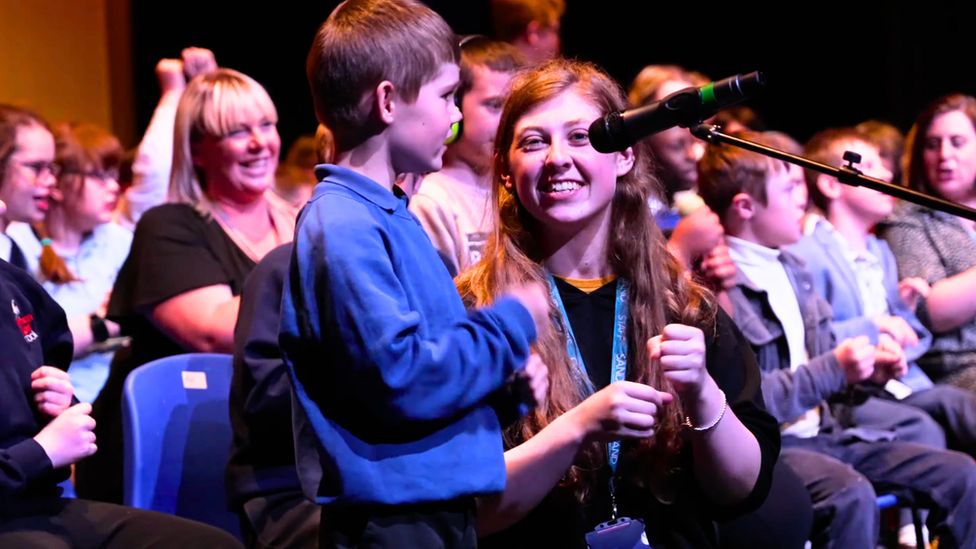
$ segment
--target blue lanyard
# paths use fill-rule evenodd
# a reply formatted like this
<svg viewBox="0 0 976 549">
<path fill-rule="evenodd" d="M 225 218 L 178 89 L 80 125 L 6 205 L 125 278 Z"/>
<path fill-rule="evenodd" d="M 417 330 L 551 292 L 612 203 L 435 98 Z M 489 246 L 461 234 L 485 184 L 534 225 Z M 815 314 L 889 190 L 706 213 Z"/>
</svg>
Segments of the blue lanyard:
<svg viewBox="0 0 976 549">
<path fill-rule="evenodd" d="M 610 383 L 626 380 L 628 350 L 626 336 L 629 313 L 628 303 L 629 283 L 620 277 L 617 282 L 615 304 L 611 372 Z M 585 391 L 587 395 L 594 393 L 595 389 L 589 377 L 566 311 L 552 275 L 548 274 L 548 281 L 551 295 L 560 312 L 564 328 L 567 335 L 567 354 L 576 367 Z M 608 462 L 614 476 L 619 459 L 620 442 L 615 440 L 607 444 Z"/>
</svg>

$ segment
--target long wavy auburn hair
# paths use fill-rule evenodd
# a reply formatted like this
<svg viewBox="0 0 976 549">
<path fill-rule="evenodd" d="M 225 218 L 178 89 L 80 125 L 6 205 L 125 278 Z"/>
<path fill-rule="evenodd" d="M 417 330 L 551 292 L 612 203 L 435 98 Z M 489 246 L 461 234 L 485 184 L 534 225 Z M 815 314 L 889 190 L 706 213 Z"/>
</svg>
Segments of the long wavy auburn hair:
<svg viewBox="0 0 976 549">
<path fill-rule="evenodd" d="M 661 332 L 668 321 L 698 326 L 710 333 L 716 312 L 714 295 L 693 281 L 666 249 L 664 239 L 650 213 L 647 200 L 654 195 L 660 196 L 660 185 L 651 174 L 647 153 L 639 143 L 634 149 L 636 163 L 627 174 L 618 178 L 613 198 L 607 255 L 614 273 L 630 282 L 627 379 L 667 391 L 671 389 L 657 362 L 648 360 L 645 341 Z M 516 122 L 533 108 L 566 92 L 577 93 L 604 114 L 627 107 L 623 89 L 593 64 L 560 58 L 516 75 L 502 113 L 494 147 L 493 196 L 496 224 L 487 244 L 482 261 L 458 277 L 458 286 L 468 305 L 485 306 L 513 285 L 529 282 L 546 283 L 544 260 L 538 239 L 538 222 L 523 209 L 514 188 L 505 187 Z M 559 416 L 581 403 L 587 397 L 581 377 L 585 375 L 572 365 L 566 349 L 566 330 L 555 304 L 550 299 L 550 315 L 554 328 L 541 335 L 534 349 L 549 367 L 550 387 L 547 402 L 505 432 L 506 446 L 511 447 L 532 437 Z M 623 449 L 637 454 L 634 483 L 652 488 L 665 480 L 681 449 L 680 423 L 683 416 L 681 403 L 677 400 L 666 409 L 654 437 Z M 563 486 L 573 489 L 580 500 L 585 499 L 595 479 L 595 472 L 606 462 L 605 445 L 594 443 L 582 449 L 576 461 L 563 480 Z"/>
</svg>

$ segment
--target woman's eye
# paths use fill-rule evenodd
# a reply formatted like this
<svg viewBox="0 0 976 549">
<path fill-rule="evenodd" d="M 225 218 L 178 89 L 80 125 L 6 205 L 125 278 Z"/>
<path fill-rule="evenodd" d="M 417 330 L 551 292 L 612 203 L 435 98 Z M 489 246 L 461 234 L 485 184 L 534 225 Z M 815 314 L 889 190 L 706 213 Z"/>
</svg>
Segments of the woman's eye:
<svg viewBox="0 0 976 549">
<path fill-rule="evenodd" d="M 536 149 L 544 145 L 544 142 L 541 137 L 537 136 L 528 136 L 519 141 L 519 148 L 523 149 L 527 149 L 531 150 Z"/>
<path fill-rule="evenodd" d="M 588 142 L 588 132 L 583 130 L 577 130 L 570 133 L 569 138 L 572 143 L 579 144 Z"/>
</svg>

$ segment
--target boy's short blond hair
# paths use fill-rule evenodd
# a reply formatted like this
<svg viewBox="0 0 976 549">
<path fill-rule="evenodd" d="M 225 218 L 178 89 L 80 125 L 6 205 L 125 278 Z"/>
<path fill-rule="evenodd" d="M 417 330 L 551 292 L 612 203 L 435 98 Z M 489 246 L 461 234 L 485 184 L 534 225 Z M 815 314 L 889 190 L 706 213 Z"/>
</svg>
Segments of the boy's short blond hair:
<svg viewBox="0 0 976 549">
<path fill-rule="evenodd" d="M 394 85 L 396 96 L 408 102 L 415 101 L 422 85 L 434 78 L 445 63 L 457 63 L 458 47 L 455 34 L 439 15 L 424 5 L 412 0 L 347 0 L 338 6 L 318 30 L 308 56 L 306 70 L 317 118 L 334 133 L 338 150 L 347 150 L 375 132 L 369 119 L 371 111 L 367 96 L 380 82 L 389 81 Z"/>
<path fill-rule="evenodd" d="M 482 36 L 471 36 L 461 41 L 460 65 L 460 80 L 457 92 L 459 98 L 471 90 L 474 84 L 474 67 L 482 67 L 496 72 L 509 73 L 514 73 L 526 66 L 526 61 L 522 53 L 514 46 L 506 42 L 498 41 Z"/>
<path fill-rule="evenodd" d="M 843 154 L 847 144 L 854 143 L 862 143 L 867 146 L 875 147 L 864 134 L 855 128 L 830 128 L 817 133 L 808 141 L 804 149 L 804 156 L 817 162 L 834 166 L 839 166 L 843 161 Z M 824 213 L 828 212 L 831 200 L 821 192 L 817 182 L 821 174 L 815 171 L 804 169 L 804 175 L 811 203 Z"/>
<path fill-rule="evenodd" d="M 772 170 L 784 169 L 788 166 L 785 162 L 729 145 L 708 144 L 704 155 L 698 164 L 698 186 L 699 194 L 710 209 L 721 217 L 725 215 L 735 196 L 744 192 L 764 206 L 767 202 L 766 183 Z M 735 136 L 794 154 L 798 154 L 801 149 L 797 142 L 785 134 L 777 132 L 741 132 Z"/>
</svg>

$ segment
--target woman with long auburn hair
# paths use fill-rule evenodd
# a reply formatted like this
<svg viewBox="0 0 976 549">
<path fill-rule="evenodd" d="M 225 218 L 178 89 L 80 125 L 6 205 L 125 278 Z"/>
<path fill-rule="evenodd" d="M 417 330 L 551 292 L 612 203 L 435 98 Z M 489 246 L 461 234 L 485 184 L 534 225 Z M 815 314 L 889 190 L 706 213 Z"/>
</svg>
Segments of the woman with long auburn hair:
<svg viewBox="0 0 976 549">
<path fill-rule="evenodd" d="M 470 305 L 486 305 L 510 286 L 532 281 L 550 285 L 553 329 L 540 335 L 536 350 L 549 369 L 550 387 L 547 402 L 507 430 L 506 438 L 508 479 L 504 493 L 479 502 L 479 528 L 488 546 L 597 546 L 623 531 L 650 541 L 651 546 L 716 546 L 712 520 L 754 507 L 765 499 L 779 446 L 777 424 L 762 410 L 758 371 L 749 347 L 707 290 L 691 281 L 668 251 L 647 207 L 647 198 L 658 191 L 641 146 L 610 154 L 597 153 L 588 142 L 588 126 L 594 119 L 627 106 L 622 90 L 593 64 L 558 59 L 516 77 L 503 111 L 495 146 L 494 191 L 497 224 L 481 262 L 458 278 L 459 289 Z M 613 520 L 615 528 L 600 529 L 598 524 Z"/>
</svg>

